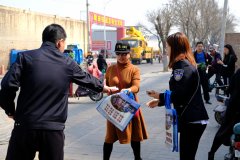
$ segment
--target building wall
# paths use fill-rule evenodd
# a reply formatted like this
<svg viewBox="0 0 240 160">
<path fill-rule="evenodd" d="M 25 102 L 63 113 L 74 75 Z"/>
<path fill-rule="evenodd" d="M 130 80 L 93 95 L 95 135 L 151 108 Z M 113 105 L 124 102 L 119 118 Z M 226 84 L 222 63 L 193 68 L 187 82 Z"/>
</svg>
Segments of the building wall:
<svg viewBox="0 0 240 160">
<path fill-rule="evenodd" d="M 78 43 L 84 51 L 87 49 L 87 33 L 86 24 L 84 21 L 76 20 L 68 18 L 59 17 L 55 15 L 49 15 L 15 8 L 3 6 L 0 5 L 0 65 L 5 65 L 5 67 L 9 65 L 9 61 L 10 53 L 11 49 L 16 49 L 21 50 L 26 49 L 28 50 L 38 48 L 40 47 L 42 42 L 41 38 L 42 36 L 42 32 L 46 26 L 50 24 L 55 23 L 62 25 L 65 29 L 67 34 L 67 44 L 74 43 Z"/>
<path fill-rule="evenodd" d="M 111 41 L 111 49 L 110 51 L 113 56 L 114 56 L 115 52 L 114 54 L 115 45 L 117 41 L 117 31 L 115 30 L 106 30 L 106 41 Z M 102 30 L 93 30 L 92 35 L 92 40 L 95 41 L 104 41 L 104 31 Z"/>
<path fill-rule="evenodd" d="M 237 65 L 238 68 L 240 68 L 240 33 L 226 33 L 225 36 L 225 44 L 229 44 L 232 45 L 235 52 L 238 58 Z"/>
</svg>

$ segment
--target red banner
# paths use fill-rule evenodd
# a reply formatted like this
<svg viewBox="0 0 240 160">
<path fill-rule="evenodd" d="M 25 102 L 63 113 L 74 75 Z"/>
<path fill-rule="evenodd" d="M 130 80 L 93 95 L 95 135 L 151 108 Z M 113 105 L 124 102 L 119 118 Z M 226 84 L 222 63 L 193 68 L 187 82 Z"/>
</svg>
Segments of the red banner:
<svg viewBox="0 0 240 160">
<path fill-rule="evenodd" d="M 93 24 L 104 25 L 104 21 L 106 26 L 115 27 L 124 27 L 124 20 L 119 19 L 115 18 L 102 15 L 97 13 L 91 12 L 89 12 L 90 16 L 90 23 Z"/>
</svg>

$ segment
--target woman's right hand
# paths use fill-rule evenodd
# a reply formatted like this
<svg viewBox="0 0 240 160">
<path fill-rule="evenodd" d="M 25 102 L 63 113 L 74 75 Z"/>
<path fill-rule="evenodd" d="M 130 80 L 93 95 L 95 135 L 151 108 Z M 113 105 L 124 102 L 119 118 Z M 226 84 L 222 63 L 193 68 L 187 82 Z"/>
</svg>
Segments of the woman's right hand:
<svg viewBox="0 0 240 160">
<path fill-rule="evenodd" d="M 153 108 L 157 107 L 160 101 L 159 99 L 153 99 L 146 103 L 146 104 L 149 108 Z"/>
<path fill-rule="evenodd" d="M 146 91 L 147 95 L 156 99 L 159 99 L 159 95 L 160 93 L 153 90 L 150 90 Z"/>
</svg>

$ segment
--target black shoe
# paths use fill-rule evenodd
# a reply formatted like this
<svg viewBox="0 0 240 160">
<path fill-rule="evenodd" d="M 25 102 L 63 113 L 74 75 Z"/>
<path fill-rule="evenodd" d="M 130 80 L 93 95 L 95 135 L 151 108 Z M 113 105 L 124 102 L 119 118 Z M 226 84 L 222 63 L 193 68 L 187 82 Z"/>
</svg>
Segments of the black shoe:
<svg viewBox="0 0 240 160">
<path fill-rule="evenodd" d="M 204 102 L 207 104 L 211 104 L 209 105 L 213 104 L 209 101 Z"/>
<path fill-rule="evenodd" d="M 214 160 L 214 154 L 210 152 L 208 152 L 208 160 Z"/>
</svg>

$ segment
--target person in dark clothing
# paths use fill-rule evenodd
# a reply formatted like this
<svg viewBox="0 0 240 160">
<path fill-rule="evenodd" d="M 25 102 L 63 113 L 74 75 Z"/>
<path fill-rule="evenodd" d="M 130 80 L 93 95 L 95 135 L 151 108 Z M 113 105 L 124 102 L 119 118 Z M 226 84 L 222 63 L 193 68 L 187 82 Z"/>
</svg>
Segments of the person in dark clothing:
<svg viewBox="0 0 240 160">
<path fill-rule="evenodd" d="M 229 85 L 230 82 L 233 75 L 235 71 L 235 64 L 237 60 L 237 57 L 231 45 L 230 44 L 226 44 L 224 47 L 224 57 L 223 61 L 219 60 L 218 63 L 219 64 L 223 66 L 222 69 L 221 75 L 223 76 L 224 84 L 225 85 Z"/>
<path fill-rule="evenodd" d="M 167 37 L 167 51 L 170 56 L 169 68 L 173 68 L 171 79 L 170 77 L 169 85 L 171 93 L 171 101 L 173 105 L 177 112 L 178 118 L 180 137 L 180 160 L 194 160 L 197 150 L 200 139 L 207 125 L 209 117 L 205 108 L 201 94 L 200 82 L 200 78 L 197 71 L 196 67 L 196 63 L 193 56 L 189 42 L 187 38 L 183 33 L 178 32 Z M 150 96 L 154 98 L 147 103 L 147 107 L 153 108 L 157 106 L 162 106 L 165 104 L 164 93 L 159 93 L 153 90 L 146 93 Z"/>
<path fill-rule="evenodd" d="M 42 34 L 42 46 L 38 49 L 26 51 L 19 54 L 16 61 L 11 67 L 2 80 L 0 94 L 0 106 L 4 109 L 6 114 L 15 121 L 7 152 L 6 160 L 33 160 L 35 156 L 36 151 L 39 151 L 39 160 L 63 160 L 64 154 L 64 134 L 65 122 L 67 118 L 67 113 L 69 84 L 73 82 L 95 91 L 96 92 L 110 92 L 110 88 L 108 86 L 104 86 L 102 82 L 91 75 L 83 71 L 74 60 L 69 57 L 64 56 L 63 52 L 65 47 L 65 40 L 67 36 L 63 27 L 57 24 L 51 24 L 45 28 Z M 18 97 L 16 109 L 15 106 L 14 100 L 19 87 L 20 88 L 20 92 Z"/>
<path fill-rule="evenodd" d="M 107 69 L 107 64 L 105 59 L 104 58 L 102 54 L 99 54 L 97 61 L 98 69 L 103 73 L 105 73 Z"/>
<path fill-rule="evenodd" d="M 221 85 L 222 87 L 223 83 L 221 80 L 221 71 L 222 67 L 219 63 L 218 65 L 218 61 L 222 60 L 222 58 L 220 54 L 221 53 L 219 53 L 212 47 L 209 48 L 210 54 L 212 57 L 212 61 L 210 66 L 209 64 L 207 78 L 210 79 L 215 73 L 216 77 L 216 81 L 220 87 Z"/>
<path fill-rule="evenodd" d="M 240 122 L 240 82 L 240 69 L 238 69 L 236 73 L 233 75 L 229 88 L 230 97 L 229 102 L 225 115 L 223 123 L 217 132 L 214 138 L 212 146 L 210 151 L 208 155 L 208 160 L 214 160 L 214 155 L 215 153 L 222 144 L 229 145 L 230 143 L 230 138 L 233 133 L 233 127 L 236 123 Z"/>
<path fill-rule="evenodd" d="M 198 70 L 200 78 L 201 85 L 203 90 L 204 98 L 204 99 L 207 104 L 211 104 L 210 100 L 209 91 L 209 85 L 206 70 L 208 65 L 210 65 L 212 60 L 211 56 L 203 51 L 203 42 L 197 42 L 196 47 L 196 51 L 194 53 L 194 57 L 198 67 Z"/>
</svg>

